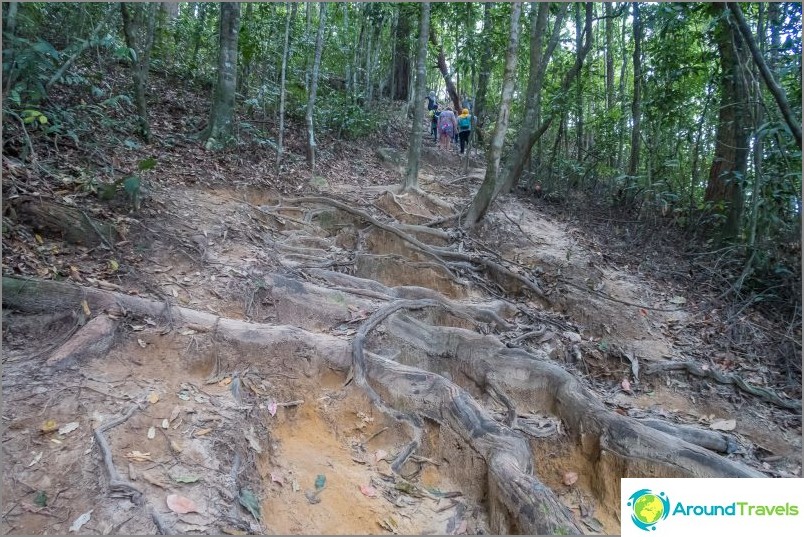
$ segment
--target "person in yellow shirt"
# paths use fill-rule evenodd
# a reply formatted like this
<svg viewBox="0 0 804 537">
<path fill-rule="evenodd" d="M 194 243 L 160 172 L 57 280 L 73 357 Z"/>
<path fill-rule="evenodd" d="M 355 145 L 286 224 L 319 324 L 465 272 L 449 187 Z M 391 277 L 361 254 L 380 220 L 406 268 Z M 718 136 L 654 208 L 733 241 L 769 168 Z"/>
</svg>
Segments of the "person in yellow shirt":
<svg viewBox="0 0 804 537">
<path fill-rule="evenodd" d="M 472 117 L 468 109 L 464 108 L 459 116 L 457 121 L 458 127 L 458 132 L 460 143 L 460 154 L 463 154 L 465 149 L 468 145 L 468 142 L 471 134 L 472 124 Z"/>
</svg>

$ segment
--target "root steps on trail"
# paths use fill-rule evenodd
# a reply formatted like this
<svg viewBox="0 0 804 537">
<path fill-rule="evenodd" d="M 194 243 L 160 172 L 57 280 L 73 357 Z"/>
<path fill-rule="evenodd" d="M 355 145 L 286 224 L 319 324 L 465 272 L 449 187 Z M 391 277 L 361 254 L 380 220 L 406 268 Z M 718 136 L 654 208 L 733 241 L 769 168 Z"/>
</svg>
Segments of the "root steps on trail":
<svg viewBox="0 0 804 537">
<path fill-rule="evenodd" d="M 506 347 L 498 338 L 459 328 L 429 325 L 410 316 L 420 309 L 441 309 L 452 315 L 484 323 L 483 307 L 454 309 L 448 300 L 395 298 L 412 291 L 361 282 L 353 277 L 315 272 L 316 276 L 365 287 L 392 298 L 362 324 L 353 342 L 289 326 L 271 326 L 228 319 L 143 298 L 58 282 L 3 278 L 3 304 L 25 311 L 71 310 L 85 300 L 93 311 L 154 318 L 176 327 L 192 325 L 253 352 L 282 345 L 284 352 L 312 358 L 312 371 L 324 365 L 345 373 L 352 367 L 356 383 L 382 411 L 410 426 L 411 440 L 398 454 L 393 468 L 399 472 L 407 459 L 420 448 L 424 418 L 452 430 L 486 462 L 492 531 L 503 533 L 580 533 L 570 513 L 550 489 L 533 474 L 533 455 L 524 435 L 510 427 L 519 409 L 537 410 L 558 416 L 594 469 L 593 486 L 602 502 L 611 510 L 619 500 L 619 476 L 649 473 L 671 476 L 702 477 L 759 477 L 763 474 L 684 440 L 693 438 L 669 427 L 665 432 L 608 410 L 578 381 L 566 371 L 537 354 Z M 507 424 L 500 423 L 463 388 L 427 368 L 437 363 L 440 371 L 453 369 L 453 378 L 465 378 L 502 401 L 508 412 Z M 383 348 L 397 341 L 409 364 L 421 358 L 423 368 L 404 364 L 364 350 L 380 323 L 387 327 L 381 339 Z M 314 309 L 314 296 L 328 292 L 323 288 L 277 279 L 269 280 L 286 288 L 296 288 Z"/>
</svg>

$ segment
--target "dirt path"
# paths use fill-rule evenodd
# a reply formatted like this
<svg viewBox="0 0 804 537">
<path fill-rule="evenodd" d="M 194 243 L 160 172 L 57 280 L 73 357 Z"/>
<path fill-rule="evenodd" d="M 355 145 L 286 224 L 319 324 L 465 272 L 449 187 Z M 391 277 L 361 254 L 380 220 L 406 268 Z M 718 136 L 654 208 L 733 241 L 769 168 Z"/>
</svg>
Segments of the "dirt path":
<svg viewBox="0 0 804 537">
<path fill-rule="evenodd" d="M 4 319 L 3 379 L 4 533 L 64 533 L 83 512 L 92 514 L 79 533 L 153 533 L 157 521 L 180 533 L 210 533 L 449 534 L 495 532 L 496 507 L 487 500 L 491 481 L 483 457 L 447 427 L 425 420 L 421 445 L 400 476 L 389 466 L 409 439 L 408 429 L 385 414 L 341 372 L 290 342 L 264 349 L 233 342 L 213 329 L 175 324 L 169 314 L 160 318 L 123 317 L 119 340 L 108 353 L 71 364 L 55 373 L 40 367 L 54 349 L 50 345 L 76 324 L 72 318 L 8 316 Z M 226 318 L 261 324 L 290 326 L 350 342 L 363 322 L 387 301 L 381 297 L 391 289 L 419 287 L 437 291 L 457 306 L 499 312 L 509 330 L 435 312 L 422 317 L 429 323 L 496 334 L 511 347 L 529 349 L 576 375 L 609 408 L 620 414 L 697 425 L 705 430 L 718 421 L 734 419 L 732 460 L 781 475 L 800 475 L 800 422 L 779 420 L 775 408 L 748 403 L 730 387 L 684 377 L 638 377 L 632 367 L 683 359 L 685 346 L 696 344 L 682 328 L 696 320 L 677 290 L 658 286 L 635 271 L 610 265 L 591 239 L 578 230 L 540 214 L 529 202 L 507 197 L 474 237 L 458 237 L 468 249 L 493 248 L 516 272 L 539 281 L 547 297 L 502 292 L 503 282 L 479 278 L 471 271 L 452 273 L 398 238 L 331 206 L 293 203 L 278 192 L 247 187 L 194 186 L 157 189 L 139 226 L 130 228 L 129 270 L 114 283 L 125 291 Z M 534 474 L 553 491 L 586 533 L 619 533 L 619 515 L 611 496 L 602 491 L 594 461 L 565 433 L 563 423 L 534 403 L 517 407 L 527 434 Z M 451 212 L 419 196 L 394 194 L 385 187 L 370 188 L 339 184 L 319 188 L 381 217 L 412 226 L 405 229 L 428 244 L 445 245 L 449 231 L 429 232 L 417 227 Z M 378 328 L 369 350 L 454 380 L 503 424 L 508 410 L 500 397 L 474 383 L 466 370 L 417 351 L 412 343 L 400 344 L 406 317 Z M 441 155 L 427 152 L 421 187 L 457 208 L 479 184 L 483 170 L 473 167 L 466 178 L 445 169 Z M 115 498 L 106 484 L 93 430 L 138 403 L 131 417 L 106 433 L 115 469 L 141 492 L 151 511 L 138 509 L 136 500 Z M 196 512 L 176 515 L 165 504 L 169 493 L 192 499 Z M 247 491 L 260 499 L 249 512 Z M 398 164 L 389 163 L 389 184 Z M 57 429 L 76 421 L 76 430 Z"/>
</svg>

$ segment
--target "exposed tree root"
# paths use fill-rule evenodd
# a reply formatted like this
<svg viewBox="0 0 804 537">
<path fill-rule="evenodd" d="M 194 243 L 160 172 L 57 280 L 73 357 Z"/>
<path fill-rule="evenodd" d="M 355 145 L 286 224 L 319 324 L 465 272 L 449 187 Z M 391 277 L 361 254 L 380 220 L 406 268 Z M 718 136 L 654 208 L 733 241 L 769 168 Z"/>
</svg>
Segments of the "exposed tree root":
<svg viewBox="0 0 804 537">
<path fill-rule="evenodd" d="M 755 386 L 749 383 L 736 374 L 728 374 L 717 371 L 711 368 L 705 369 L 701 365 L 691 362 L 664 362 L 652 364 L 643 371 L 648 375 L 671 371 L 684 371 L 695 376 L 711 379 L 721 384 L 734 385 L 746 392 L 756 396 L 765 401 L 782 408 L 798 411 L 800 413 L 802 409 L 802 401 L 784 399 L 769 389 Z"/>
<path fill-rule="evenodd" d="M 448 260 L 480 265 L 496 277 L 506 280 L 512 280 L 532 292 L 540 299 L 549 305 L 549 300 L 539 285 L 535 282 L 515 272 L 492 260 L 480 255 L 461 252 L 441 247 L 434 247 L 426 244 L 399 229 L 396 223 L 392 224 L 383 223 L 364 211 L 356 209 L 342 202 L 327 197 L 303 197 L 284 200 L 291 203 L 317 203 L 332 206 L 358 217 L 381 229 L 397 236 L 412 246 L 414 250 L 431 257 L 449 271 L 452 272 L 451 264 Z"/>
<path fill-rule="evenodd" d="M 518 427 L 518 407 L 559 417 L 590 465 L 593 490 L 608 509 L 618 509 L 620 498 L 619 477 L 653 475 L 672 477 L 763 477 L 761 473 L 699 446 L 723 450 L 722 440 L 673 425 L 669 435 L 653 427 L 668 428 L 612 413 L 570 373 L 536 354 L 506 347 L 497 338 L 458 328 L 435 326 L 410 318 L 407 312 L 438 307 L 457 315 L 478 314 L 478 310 L 453 311 L 444 298 L 398 299 L 381 307 L 363 324 L 353 342 L 288 326 L 269 326 L 236 321 L 151 300 L 58 282 L 3 278 L 3 304 L 27 311 L 49 311 L 73 308 L 85 298 L 93 311 L 112 310 L 137 315 L 164 316 L 168 307 L 175 322 L 199 326 L 222 340 L 265 355 L 265 349 L 281 349 L 281 356 L 304 356 L 342 372 L 353 368 L 355 382 L 381 410 L 411 427 L 411 441 L 397 455 L 392 466 L 397 473 L 421 445 L 427 419 L 454 433 L 486 463 L 491 530 L 500 533 L 552 534 L 581 532 L 568 511 L 549 488 L 533 475 L 533 454 L 525 437 L 508 425 Z M 383 322 L 387 328 L 382 336 L 383 348 L 396 343 L 406 364 L 363 350 L 371 332 Z M 349 277 L 315 272 L 319 276 L 394 298 L 411 292 L 411 288 L 391 288 Z M 501 424 L 469 392 L 489 393 L 506 407 L 508 424 Z M 104 455 L 111 482 L 120 493 L 135 495 L 140 493 L 117 476 L 109 456 Z M 278 285 L 298 289 L 315 309 L 314 295 L 324 292 L 308 284 L 275 280 Z M 95 431 L 102 450 L 108 454 L 108 446 L 100 433 L 122 422 L 117 420 Z M 429 371 L 448 371 L 464 387 Z"/>
<path fill-rule="evenodd" d="M 103 433 L 125 422 L 139 409 L 139 405 L 135 404 L 122 416 L 103 425 L 94 430 L 94 437 L 99 447 L 109 479 L 110 495 L 115 498 L 128 498 L 136 505 L 146 505 L 146 510 L 156 526 L 160 534 L 167 535 L 171 534 L 170 530 L 152 506 L 146 502 L 141 491 L 130 482 L 122 478 L 117 471 L 112 458 L 111 450 Z"/>
</svg>

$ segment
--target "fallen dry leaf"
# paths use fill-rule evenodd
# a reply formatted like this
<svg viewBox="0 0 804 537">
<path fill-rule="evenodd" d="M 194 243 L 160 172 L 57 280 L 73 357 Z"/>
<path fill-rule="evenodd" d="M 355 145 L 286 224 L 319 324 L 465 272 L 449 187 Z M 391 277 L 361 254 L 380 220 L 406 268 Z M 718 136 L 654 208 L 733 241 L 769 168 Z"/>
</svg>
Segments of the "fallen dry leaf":
<svg viewBox="0 0 804 537">
<path fill-rule="evenodd" d="M 214 429 L 210 428 L 205 428 L 203 429 L 197 430 L 194 434 L 194 436 L 198 437 L 203 436 L 209 433 Z"/>
<path fill-rule="evenodd" d="M 56 421 L 52 419 L 50 419 L 43 423 L 42 427 L 41 428 L 41 432 L 46 433 L 52 432 L 58 429 L 58 425 Z"/>
<path fill-rule="evenodd" d="M 142 452 L 135 450 L 124 455 L 129 459 L 135 462 L 139 462 L 152 461 L 150 454 L 150 452 Z"/>
<path fill-rule="evenodd" d="M 79 427 L 79 423 L 77 422 L 72 422 L 67 424 L 66 424 L 60 428 L 59 427 L 58 433 L 62 435 L 66 435 L 75 430 Z"/>
<path fill-rule="evenodd" d="M 627 392 L 630 392 L 631 390 L 631 385 L 627 378 L 625 379 L 623 379 L 621 385 L 623 390 Z"/>
<path fill-rule="evenodd" d="M 281 472 L 277 470 L 276 470 L 270 473 L 270 475 L 271 481 L 279 484 L 282 485 L 284 484 L 284 478 Z"/>
<path fill-rule="evenodd" d="M 154 404 L 158 402 L 160 397 L 158 393 L 156 392 L 152 392 L 147 396 L 147 401 L 152 404 Z"/>
<path fill-rule="evenodd" d="M 373 487 L 369 485 L 360 485 L 360 490 L 363 495 L 372 498 L 377 496 L 377 490 Z"/>
<path fill-rule="evenodd" d="M 571 472 L 566 472 L 563 477 L 563 483 L 568 486 L 570 486 L 576 483 L 578 479 L 578 473 L 574 472 L 569 471 Z"/>
<path fill-rule="evenodd" d="M 184 514 L 192 512 L 200 512 L 198 509 L 196 504 L 191 499 L 175 494 L 169 494 L 166 499 L 167 506 L 174 512 L 180 514 Z"/>
<path fill-rule="evenodd" d="M 733 431 L 736 427 L 736 419 L 730 419 L 728 420 L 718 420 L 711 423 L 710 427 L 712 430 L 729 431 Z"/>
<path fill-rule="evenodd" d="M 388 453 L 384 450 L 379 449 L 375 452 L 374 456 L 375 462 L 379 462 L 387 457 Z"/>
</svg>

